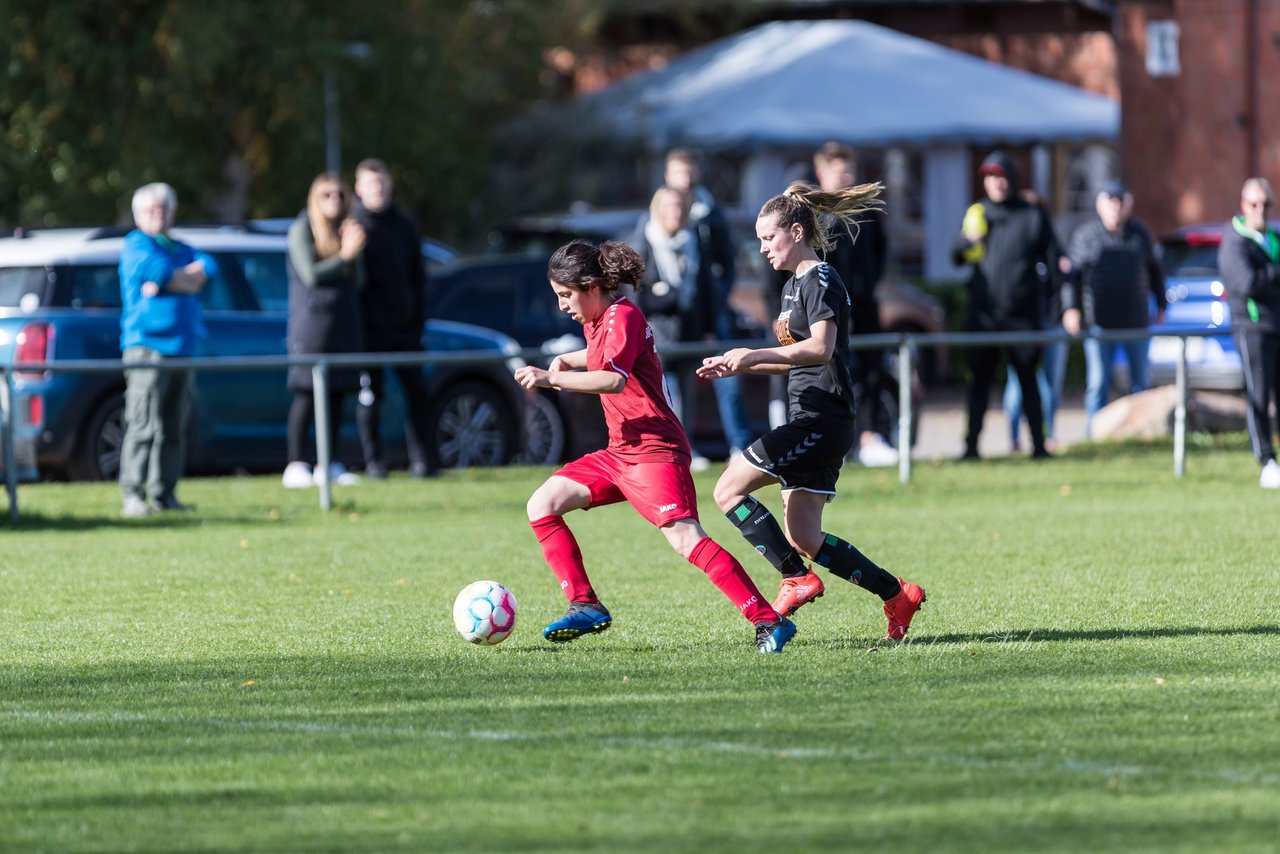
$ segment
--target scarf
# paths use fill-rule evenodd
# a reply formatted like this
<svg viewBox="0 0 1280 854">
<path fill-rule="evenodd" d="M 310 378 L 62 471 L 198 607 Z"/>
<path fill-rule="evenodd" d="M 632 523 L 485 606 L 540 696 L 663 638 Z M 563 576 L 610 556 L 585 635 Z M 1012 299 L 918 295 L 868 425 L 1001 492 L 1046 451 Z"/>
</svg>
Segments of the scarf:
<svg viewBox="0 0 1280 854">
<path fill-rule="evenodd" d="M 675 291 L 681 311 L 692 307 L 696 299 L 697 279 L 700 262 L 698 242 L 694 231 L 687 227 L 670 236 L 652 218 L 645 224 L 644 233 L 652 251 L 659 280 Z M 659 292 L 655 287 L 654 296 L 665 296 L 664 292 Z"/>
</svg>

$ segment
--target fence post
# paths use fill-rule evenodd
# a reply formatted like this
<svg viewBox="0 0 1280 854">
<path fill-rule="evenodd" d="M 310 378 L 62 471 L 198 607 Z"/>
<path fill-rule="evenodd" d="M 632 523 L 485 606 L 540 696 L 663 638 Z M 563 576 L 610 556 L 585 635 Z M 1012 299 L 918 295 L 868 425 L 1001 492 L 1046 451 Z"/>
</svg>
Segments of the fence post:
<svg viewBox="0 0 1280 854">
<path fill-rule="evenodd" d="M 332 508 L 332 485 L 330 481 L 330 461 L 333 450 L 330 446 L 329 440 L 330 434 L 329 430 L 330 418 L 340 418 L 340 413 L 329 413 L 328 368 L 327 362 L 321 361 L 312 366 L 313 386 L 313 399 L 315 414 L 315 437 L 317 456 L 315 479 L 319 489 L 321 510 L 328 511 Z"/>
<path fill-rule="evenodd" d="M 16 425 L 15 402 L 15 390 L 12 372 L 4 370 L 4 385 L 3 414 L 5 421 L 3 436 L 3 456 L 5 468 L 5 480 L 11 521 L 16 523 L 19 519 L 19 511 L 17 491 L 17 476 L 14 446 L 14 433 Z"/>
<path fill-rule="evenodd" d="M 912 359 L 913 341 L 910 335 L 904 334 L 900 340 L 898 366 L 899 404 L 898 451 L 900 483 L 905 484 L 910 481 L 911 471 L 911 453 L 914 437 L 912 433 L 913 412 L 912 407 Z"/>
<path fill-rule="evenodd" d="M 1186 441 L 1186 422 L 1188 395 L 1187 339 L 1184 335 L 1179 337 L 1178 358 L 1175 377 L 1175 389 L 1176 399 L 1174 413 L 1174 469 L 1175 477 L 1181 479 L 1185 473 Z"/>
</svg>

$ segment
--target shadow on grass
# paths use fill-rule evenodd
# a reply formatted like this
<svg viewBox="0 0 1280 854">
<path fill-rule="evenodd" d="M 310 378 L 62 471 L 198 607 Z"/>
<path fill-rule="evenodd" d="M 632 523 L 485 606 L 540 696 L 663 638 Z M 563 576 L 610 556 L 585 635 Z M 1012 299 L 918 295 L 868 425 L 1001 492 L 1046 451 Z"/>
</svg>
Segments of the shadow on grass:
<svg viewBox="0 0 1280 854">
<path fill-rule="evenodd" d="M 229 526 L 242 527 L 247 525 L 280 524 L 279 519 L 271 519 L 265 511 L 252 515 L 220 516 L 203 515 L 198 511 L 160 514 L 139 519 L 126 519 L 117 514 L 91 515 L 50 515 L 25 511 L 16 523 L 8 520 L 7 515 L 0 524 L 0 529 L 18 532 L 64 532 L 85 531 L 112 528 L 143 530 L 167 529 L 173 530 L 215 526 Z"/>
<path fill-rule="evenodd" d="M 1080 640 L 1097 641 L 1136 639 L 1152 639 L 1199 636 L 1213 637 L 1220 636 L 1257 636 L 1280 635 L 1280 625 L 1256 625 L 1255 626 L 1211 627 L 1188 626 L 1141 629 L 1109 629 L 1079 630 L 1038 628 L 1034 629 L 934 635 L 922 634 L 918 637 L 908 637 L 901 645 L 922 644 L 1013 643 L 1024 643 L 1074 641 Z"/>
</svg>

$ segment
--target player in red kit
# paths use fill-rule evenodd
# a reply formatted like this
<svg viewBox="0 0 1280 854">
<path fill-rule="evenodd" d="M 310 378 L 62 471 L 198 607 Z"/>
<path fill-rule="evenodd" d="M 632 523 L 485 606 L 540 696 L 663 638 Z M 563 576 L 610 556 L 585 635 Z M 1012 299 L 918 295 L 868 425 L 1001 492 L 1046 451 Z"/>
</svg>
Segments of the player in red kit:
<svg viewBox="0 0 1280 854">
<path fill-rule="evenodd" d="M 739 562 L 708 536 L 698 521 L 696 493 L 690 472 L 691 450 L 684 430 L 670 404 L 650 328 L 642 312 L 621 290 L 643 281 L 644 263 L 632 248 L 618 241 L 597 245 L 577 239 L 558 249 L 548 264 L 548 277 L 561 309 L 583 325 L 587 348 L 554 358 L 546 370 L 532 366 L 521 367 L 514 375 L 524 388 L 551 388 L 599 395 L 608 426 L 609 446 L 563 466 L 537 489 L 526 505 L 530 524 L 570 604 L 567 614 L 544 628 L 544 638 L 557 643 L 607 629 L 613 619 L 590 584 L 578 544 L 563 518 L 567 512 L 626 501 L 662 532 L 675 551 L 702 570 L 756 628 L 757 652 L 778 653 L 795 634 L 795 625 L 775 611 L 748 576 Z"/>
</svg>

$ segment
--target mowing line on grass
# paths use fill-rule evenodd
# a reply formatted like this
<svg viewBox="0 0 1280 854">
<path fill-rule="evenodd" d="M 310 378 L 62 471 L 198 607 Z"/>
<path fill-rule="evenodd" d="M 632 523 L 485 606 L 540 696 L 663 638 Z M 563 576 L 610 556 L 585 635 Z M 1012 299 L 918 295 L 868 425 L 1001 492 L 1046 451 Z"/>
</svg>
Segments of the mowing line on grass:
<svg viewBox="0 0 1280 854">
<path fill-rule="evenodd" d="M 1055 763 L 1034 760 L 990 759 L 961 754 L 882 752 L 864 751 L 849 747 L 769 747 L 719 740 L 704 740 L 681 737 L 606 736 L 597 740 L 601 745 L 675 752 L 701 751 L 740 754 L 787 759 L 840 759 L 875 763 L 904 761 L 1021 772 L 1069 772 L 1085 775 L 1134 778 L 1146 775 L 1170 773 L 1180 776 L 1243 785 L 1280 785 L 1280 773 L 1262 774 L 1234 769 L 1219 769 L 1211 772 L 1154 765 L 1121 765 L 1070 759 Z M 448 730 L 321 723 L 317 722 L 168 717 L 133 713 L 110 714 L 9 709 L 0 711 L 0 718 L 40 721 L 56 724 L 88 723 L 93 724 L 136 723 L 157 726 L 189 726 L 277 732 L 435 739 L 455 741 L 510 742 L 548 742 L 562 737 L 497 730 Z"/>
</svg>

